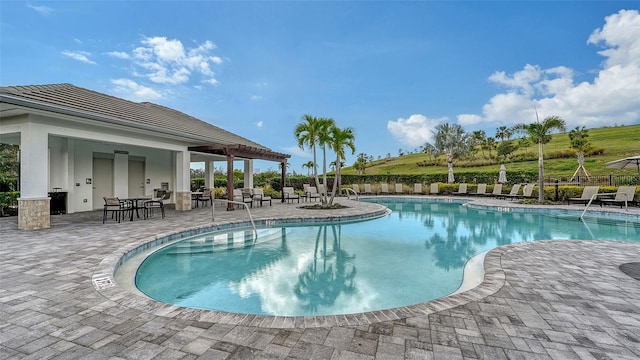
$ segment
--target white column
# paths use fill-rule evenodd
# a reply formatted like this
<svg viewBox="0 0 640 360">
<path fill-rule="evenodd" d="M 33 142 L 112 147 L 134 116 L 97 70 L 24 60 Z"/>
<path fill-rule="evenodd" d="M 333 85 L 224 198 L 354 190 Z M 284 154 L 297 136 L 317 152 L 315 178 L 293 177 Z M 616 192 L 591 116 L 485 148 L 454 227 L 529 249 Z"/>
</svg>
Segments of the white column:
<svg viewBox="0 0 640 360">
<path fill-rule="evenodd" d="M 27 123 L 21 132 L 20 159 L 20 197 L 23 199 L 29 199 L 46 198 L 48 195 L 48 162 L 49 158 L 48 141 L 48 134 L 41 125 L 31 123 Z"/>
<path fill-rule="evenodd" d="M 213 161 L 206 161 L 205 164 L 205 187 L 208 188 L 212 188 L 215 186 L 214 181 L 214 173 L 215 169 Z"/>
<path fill-rule="evenodd" d="M 187 149 L 183 151 L 176 152 L 175 160 L 176 166 L 175 171 L 175 176 L 176 180 L 175 189 L 176 192 L 190 192 L 190 155 Z"/>
<path fill-rule="evenodd" d="M 243 168 L 244 176 L 244 188 L 253 188 L 253 160 L 244 160 L 244 170 Z"/>
<path fill-rule="evenodd" d="M 120 198 L 128 198 L 128 178 L 129 180 L 128 171 L 128 162 L 129 158 L 128 154 L 118 153 L 114 153 L 114 167 L 113 171 L 114 189 L 114 195 Z"/>
</svg>

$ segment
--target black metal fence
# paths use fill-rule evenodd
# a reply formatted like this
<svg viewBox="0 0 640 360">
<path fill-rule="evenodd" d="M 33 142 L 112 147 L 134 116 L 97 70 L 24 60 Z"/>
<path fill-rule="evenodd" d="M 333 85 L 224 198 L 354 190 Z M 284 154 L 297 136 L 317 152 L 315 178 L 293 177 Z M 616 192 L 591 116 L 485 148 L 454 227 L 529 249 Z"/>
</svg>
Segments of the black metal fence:
<svg viewBox="0 0 640 360">
<path fill-rule="evenodd" d="M 599 185 L 600 186 L 609 186 L 632 185 L 640 185 L 640 175 L 591 175 L 589 176 L 577 176 L 573 178 L 568 176 L 560 177 L 549 176 L 544 179 L 545 184 L 550 185 L 566 185 L 589 186 Z"/>
</svg>

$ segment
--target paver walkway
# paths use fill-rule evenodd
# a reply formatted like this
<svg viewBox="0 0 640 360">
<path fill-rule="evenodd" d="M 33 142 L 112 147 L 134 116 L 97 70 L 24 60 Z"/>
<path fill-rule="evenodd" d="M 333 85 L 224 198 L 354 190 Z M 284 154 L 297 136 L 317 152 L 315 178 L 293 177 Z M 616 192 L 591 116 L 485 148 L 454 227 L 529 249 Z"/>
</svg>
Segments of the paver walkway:
<svg viewBox="0 0 640 360">
<path fill-rule="evenodd" d="M 640 243 L 597 241 L 545 241 L 507 245 L 491 251 L 485 259 L 486 282 L 470 291 L 423 305 L 422 316 L 410 311 L 404 318 L 402 309 L 388 315 L 394 320 L 374 319 L 364 320 L 358 325 L 347 325 L 336 319 L 336 325 L 310 326 L 304 318 L 282 327 L 252 325 L 242 321 L 206 321 L 201 312 L 180 310 L 161 314 L 155 309 L 146 309 L 134 300 L 127 306 L 127 296 L 117 301 L 94 288 L 91 275 L 116 251 L 154 236 L 211 223 L 211 208 L 201 208 L 188 212 L 168 211 L 167 217 L 103 225 L 101 212 L 52 216 L 52 228 L 38 231 L 18 231 L 15 218 L 0 218 L 0 359 L 75 359 L 382 359 L 640 359 L 640 282 L 620 270 L 619 265 L 640 261 Z M 256 208 L 253 214 L 258 220 L 318 216 L 298 209 L 297 204 Z M 216 211 L 216 225 L 246 218 L 245 211 Z M 354 205 L 349 213 L 376 211 L 371 204 Z"/>
</svg>

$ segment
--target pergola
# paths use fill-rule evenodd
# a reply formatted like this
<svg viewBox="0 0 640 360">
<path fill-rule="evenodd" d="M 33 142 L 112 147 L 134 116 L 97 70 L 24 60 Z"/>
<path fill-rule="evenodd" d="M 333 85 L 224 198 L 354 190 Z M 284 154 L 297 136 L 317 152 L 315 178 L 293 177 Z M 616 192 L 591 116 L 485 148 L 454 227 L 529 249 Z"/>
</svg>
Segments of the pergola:
<svg viewBox="0 0 640 360">
<path fill-rule="evenodd" d="M 281 188 L 285 186 L 286 174 L 286 167 L 287 159 L 292 155 L 272 151 L 267 149 L 254 147 L 240 144 L 232 144 L 228 145 L 206 145 L 189 147 L 189 151 L 193 151 L 198 152 L 226 156 L 227 162 L 227 199 L 233 202 L 233 163 L 236 157 L 244 159 L 261 160 L 273 161 L 281 163 Z M 233 210 L 234 208 L 232 203 L 228 203 L 227 210 Z"/>
</svg>

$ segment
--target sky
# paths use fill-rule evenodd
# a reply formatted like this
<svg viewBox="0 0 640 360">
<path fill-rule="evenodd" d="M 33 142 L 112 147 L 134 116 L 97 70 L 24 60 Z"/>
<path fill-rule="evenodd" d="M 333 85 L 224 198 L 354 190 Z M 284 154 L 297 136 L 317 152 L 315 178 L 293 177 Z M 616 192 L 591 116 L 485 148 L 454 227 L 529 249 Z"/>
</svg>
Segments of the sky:
<svg viewBox="0 0 640 360">
<path fill-rule="evenodd" d="M 291 154 L 289 171 L 307 174 L 302 165 L 313 159 L 309 148 L 300 149 L 292 131 L 305 114 L 333 119 L 338 127 L 354 129 L 356 153 L 347 153 L 346 165 L 352 165 L 358 153 L 379 157 L 416 151 L 433 139 L 433 128 L 439 124 L 460 124 L 467 132 L 482 130 L 494 137 L 498 127 L 535 122 L 538 117 L 561 116 L 569 129 L 579 126 L 590 128 L 640 123 L 640 1 L 186 1 L 0 1 L 0 86 L 67 83 L 134 101 L 147 101 L 170 107 L 257 142 L 277 152 Z M 259 161 L 253 166 L 260 171 L 279 169 L 276 163 Z"/>
</svg>

